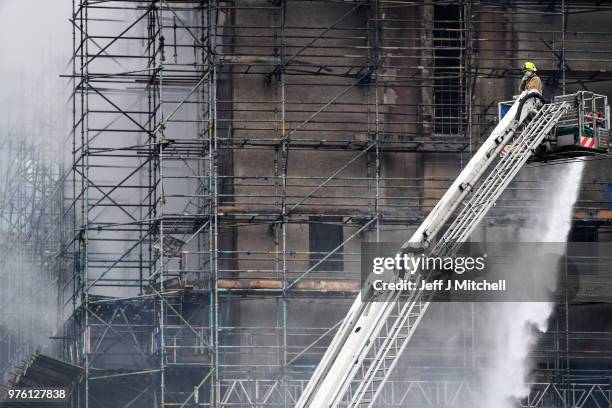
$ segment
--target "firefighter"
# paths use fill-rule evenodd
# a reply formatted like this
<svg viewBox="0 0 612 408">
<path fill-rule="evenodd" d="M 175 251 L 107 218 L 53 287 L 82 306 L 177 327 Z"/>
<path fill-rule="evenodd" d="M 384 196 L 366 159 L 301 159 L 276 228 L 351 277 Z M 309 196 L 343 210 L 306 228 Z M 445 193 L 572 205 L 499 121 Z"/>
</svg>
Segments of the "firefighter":
<svg viewBox="0 0 612 408">
<path fill-rule="evenodd" d="M 536 73 L 537 69 L 534 63 L 529 61 L 526 61 L 523 66 L 523 76 L 520 83 L 519 92 L 525 91 L 536 90 L 541 94 L 543 90 L 542 87 L 542 83 L 539 77 Z"/>
</svg>

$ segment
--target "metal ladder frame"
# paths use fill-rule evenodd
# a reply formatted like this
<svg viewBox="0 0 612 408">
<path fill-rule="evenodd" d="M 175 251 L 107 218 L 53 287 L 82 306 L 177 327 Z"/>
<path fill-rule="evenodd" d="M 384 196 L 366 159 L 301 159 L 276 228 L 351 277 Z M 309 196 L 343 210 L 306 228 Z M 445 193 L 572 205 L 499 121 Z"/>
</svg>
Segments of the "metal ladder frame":
<svg viewBox="0 0 612 408">
<path fill-rule="evenodd" d="M 565 102 L 544 105 L 521 133 L 510 145 L 510 151 L 500 159 L 494 168 L 463 207 L 431 252 L 434 256 L 443 256 L 453 254 L 474 229 L 541 143 L 564 113 L 570 108 L 570 104 Z M 343 401 L 348 400 L 348 407 L 371 407 L 376 400 L 430 304 L 431 300 L 430 295 L 426 297 L 419 291 L 414 291 L 408 294 L 397 294 L 389 301 L 385 321 L 370 346 L 356 373 L 362 376 L 355 387 L 355 377 Z M 416 275 L 416 281 L 424 278 Z"/>
</svg>

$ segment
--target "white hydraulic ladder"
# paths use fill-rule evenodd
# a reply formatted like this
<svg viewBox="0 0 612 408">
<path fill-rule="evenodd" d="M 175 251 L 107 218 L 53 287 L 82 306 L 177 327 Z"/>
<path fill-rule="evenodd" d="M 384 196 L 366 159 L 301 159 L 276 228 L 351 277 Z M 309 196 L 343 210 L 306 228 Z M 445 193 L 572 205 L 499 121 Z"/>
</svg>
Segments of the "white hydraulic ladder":
<svg viewBox="0 0 612 408">
<path fill-rule="evenodd" d="M 481 219 L 492 206 L 560 118 L 571 107 L 567 102 L 544 105 L 521 133 L 509 145 L 509 150 L 500 160 L 464 206 L 429 254 L 433 256 L 446 256 L 454 253 L 458 248 L 470 235 Z M 431 302 L 430 294 L 424 294 L 418 290 L 395 295 L 387 304 L 388 311 L 385 322 L 370 343 L 370 347 L 354 377 L 340 405 L 352 407 L 371 407 L 380 393 L 391 372 L 395 366 Z M 418 280 L 426 278 L 415 274 L 412 279 Z"/>
<path fill-rule="evenodd" d="M 502 157 L 477 190 L 471 197 L 440 239 L 433 252 L 440 251 L 442 246 L 448 247 L 450 244 L 459 245 L 467 239 L 478 223 L 492 206 L 537 148 L 570 106 L 567 102 L 547 104 L 542 107 L 523 132 L 509 146 L 508 153 Z M 452 253 L 457 248 L 451 247 L 448 253 Z"/>
</svg>

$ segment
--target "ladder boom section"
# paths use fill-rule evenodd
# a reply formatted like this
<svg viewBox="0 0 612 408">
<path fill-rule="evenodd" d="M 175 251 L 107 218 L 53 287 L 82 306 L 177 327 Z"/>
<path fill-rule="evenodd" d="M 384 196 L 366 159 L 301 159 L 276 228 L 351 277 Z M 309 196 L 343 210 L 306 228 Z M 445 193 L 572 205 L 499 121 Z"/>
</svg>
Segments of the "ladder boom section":
<svg viewBox="0 0 612 408">
<path fill-rule="evenodd" d="M 432 252 L 442 252 L 441 246 L 447 247 L 446 253 L 454 253 L 462 243 L 468 239 L 474 229 L 532 155 L 561 118 L 570 108 L 570 103 L 563 102 L 544 105 L 519 136 L 508 145 L 509 154 L 505 154 L 497 163 L 493 169 L 487 176 L 477 190 L 463 206 L 461 210 L 439 240 Z"/>
<path fill-rule="evenodd" d="M 428 247 L 437 234 L 460 204 L 473 189 L 475 185 L 498 156 L 500 152 L 513 136 L 516 130 L 525 120 L 527 116 L 534 107 L 536 101 L 535 96 L 542 98 L 538 92 L 525 92 L 520 95 L 507 113 L 499 122 L 490 135 L 473 156 L 439 201 L 413 235 L 404 245 L 404 249 L 415 246 Z M 518 120 L 514 120 L 518 116 Z"/>
<path fill-rule="evenodd" d="M 297 408 L 326 408 L 349 405 L 371 405 L 412 334 L 428 307 L 430 301 L 417 292 L 399 295 L 395 292 L 388 292 L 377 302 L 363 302 L 359 294 L 355 300 L 296 405 Z M 410 239 L 402 247 L 402 251 L 409 252 L 414 249 L 430 248 L 436 235 L 473 190 L 486 171 L 499 156 L 503 147 L 509 143 L 519 128 L 534 110 L 535 96 L 541 98 L 540 94 L 523 92 L 505 116 L 482 145 Z M 512 145 L 529 133 L 541 135 L 533 138 L 531 144 L 521 144 L 520 148 L 526 148 L 525 153 L 542 139 L 548 126 L 543 126 L 540 121 L 545 120 L 553 126 L 549 105 L 544 105 Z M 456 230 L 461 236 L 471 231 L 480 218 L 476 217 L 470 221 L 465 218 L 462 222 L 464 226 L 472 222 L 474 226 Z M 519 161 L 507 165 L 516 167 L 515 175 L 523 164 Z M 507 161 L 506 157 L 515 156 L 520 150 L 513 151 L 499 161 Z M 502 192 L 506 184 L 500 184 Z M 489 199 L 495 195 L 487 194 Z"/>
</svg>

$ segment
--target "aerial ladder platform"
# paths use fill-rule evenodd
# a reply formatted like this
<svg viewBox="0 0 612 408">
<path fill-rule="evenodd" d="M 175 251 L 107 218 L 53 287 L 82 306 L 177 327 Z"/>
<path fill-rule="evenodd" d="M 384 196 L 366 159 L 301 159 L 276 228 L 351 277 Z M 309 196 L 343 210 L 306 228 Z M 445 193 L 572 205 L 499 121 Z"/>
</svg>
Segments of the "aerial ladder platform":
<svg viewBox="0 0 612 408">
<path fill-rule="evenodd" d="M 540 94 L 533 92 L 523 92 L 516 100 L 499 103 L 499 123 L 410 239 L 402 245 L 400 252 L 415 255 L 426 252 L 428 256 L 447 256 L 455 254 L 523 166 L 529 161 L 538 160 L 543 161 L 558 160 L 607 152 L 610 124 L 607 97 L 585 91 L 557 97 L 550 103 L 546 103 Z M 368 295 L 360 294 L 355 300 L 296 405 L 297 408 L 372 407 L 432 301 L 432 292 L 413 291 L 387 291 L 376 301 L 368 301 Z M 408 278 L 417 282 L 429 279 L 432 272 L 415 273 Z"/>
</svg>

